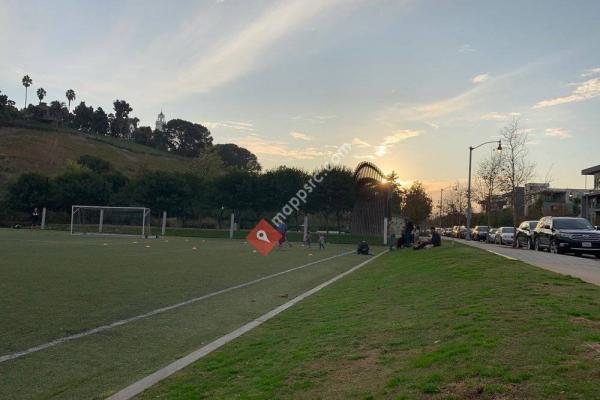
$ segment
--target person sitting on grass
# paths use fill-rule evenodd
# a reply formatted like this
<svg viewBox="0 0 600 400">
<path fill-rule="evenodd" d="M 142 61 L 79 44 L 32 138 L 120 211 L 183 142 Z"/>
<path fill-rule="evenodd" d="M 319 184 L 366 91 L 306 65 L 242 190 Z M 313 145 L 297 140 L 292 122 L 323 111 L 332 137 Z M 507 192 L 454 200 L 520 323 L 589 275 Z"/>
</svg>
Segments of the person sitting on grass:
<svg viewBox="0 0 600 400">
<path fill-rule="evenodd" d="M 366 241 L 364 241 L 364 240 L 360 242 L 357 247 L 357 254 L 360 255 L 369 255 L 369 246 Z"/>
<path fill-rule="evenodd" d="M 441 237 L 434 227 L 430 227 L 431 235 L 431 239 L 429 240 L 420 241 L 414 245 L 413 249 L 415 250 L 419 250 L 425 248 L 437 247 L 441 246 Z"/>
</svg>

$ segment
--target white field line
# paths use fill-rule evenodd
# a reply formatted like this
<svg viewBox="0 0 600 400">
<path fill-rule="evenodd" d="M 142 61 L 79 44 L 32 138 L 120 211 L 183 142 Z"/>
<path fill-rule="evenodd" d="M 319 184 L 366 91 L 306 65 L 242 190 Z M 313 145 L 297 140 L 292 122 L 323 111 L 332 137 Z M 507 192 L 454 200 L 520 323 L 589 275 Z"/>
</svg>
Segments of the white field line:
<svg viewBox="0 0 600 400">
<path fill-rule="evenodd" d="M 59 338 L 46 343 L 6 355 L 0 356 L 0 363 L 8 361 L 70 341 L 98 333 L 120 326 L 143 319 L 178 308 L 200 301 L 225 293 L 242 288 L 273 278 L 304 268 L 326 261 L 353 253 L 355 251 L 348 251 L 343 253 L 318 260 L 296 267 L 286 270 L 265 276 L 243 283 L 223 289 L 181 302 L 168 306 L 156 309 L 149 312 L 101 326 L 75 334 Z"/>
<path fill-rule="evenodd" d="M 517 261 L 517 258 L 514 258 L 497 252 L 490 250 L 486 250 L 491 253 L 505 258 L 510 260 Z"/>
<path fill-rule="evenodd" d="M 185 356 L 157 371 L 136 382 L 107 398 L 106 400 L 128 400 L 176 372 L 184 368 L 230 342 L 255 328 L 306 298 L 355 271 L 382 255 L 389 251 L 384 249 L 384 251 L 317 286 L 303 293 L 284 304 L 275 308 L 252 321 Z"/>
</svg>

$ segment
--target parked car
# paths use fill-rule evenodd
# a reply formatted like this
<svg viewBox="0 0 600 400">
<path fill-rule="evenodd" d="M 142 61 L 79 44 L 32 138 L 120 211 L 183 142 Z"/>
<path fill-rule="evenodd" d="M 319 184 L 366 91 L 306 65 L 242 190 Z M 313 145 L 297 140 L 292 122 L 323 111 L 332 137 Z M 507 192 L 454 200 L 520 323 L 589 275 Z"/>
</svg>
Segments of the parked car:
<svg viewBox="0 0 600 400">
<path fill-rule="evenodd" d="M 580 255 L 586 253 L 593 254 L 600 259 L 600 232 L 586 218 L 566 217 L 543 217 L 539 222 L 535 230 L 534 246 L 536 250 L 540 251 L 546 249 L 553 253 L 571 252 Z"/>
<path fill-rule="evenodd" d="M 489 230 L 489 226 L 476 226 L 472 231 L 471 236 L 472 240 L 479 241 L 486 241 Z"/>
<path fill-rule="evenodd" d="M 486 242 L 489 243 L 495 243 L 495 237 L 497 229 L 495 228 L 491 228 L 488 232 L 486 239 Z"/>
<path fill-rule="evenodd" d="M 515 232 L 515 231 L 514 227 L 501 227 L 496 230 L 495 236 L 494 243 L 501 245 L 510 245 L 513 243 L 513 239 Z"/>
<path fill-rule="evenodd" d="M 517 246 L 522 247 L 528 249 L 533 249 L 534 243 L 535 229 L 539 221 L 535 221 L 531 220 L 522 222 L 517 229 L 516 236 Z"/>
</svg>

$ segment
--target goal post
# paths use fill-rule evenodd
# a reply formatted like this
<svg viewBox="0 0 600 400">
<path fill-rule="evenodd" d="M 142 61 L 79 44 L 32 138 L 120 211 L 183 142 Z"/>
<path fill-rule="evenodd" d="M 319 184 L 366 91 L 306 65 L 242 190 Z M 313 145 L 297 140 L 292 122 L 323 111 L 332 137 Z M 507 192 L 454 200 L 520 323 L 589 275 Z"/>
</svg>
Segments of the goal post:
<svg viewBox="0 0 600 400">
<path fill-rule="evenodd" d="M 151 236 L 151 216 L 150 209 L 145 207 L 123 207 L 101 206 L 73 205 L 71 212 L 71 218 L 70 231 L 72 235 L 111 235 L 134 236 L 145 238 Z"/>
</svg>

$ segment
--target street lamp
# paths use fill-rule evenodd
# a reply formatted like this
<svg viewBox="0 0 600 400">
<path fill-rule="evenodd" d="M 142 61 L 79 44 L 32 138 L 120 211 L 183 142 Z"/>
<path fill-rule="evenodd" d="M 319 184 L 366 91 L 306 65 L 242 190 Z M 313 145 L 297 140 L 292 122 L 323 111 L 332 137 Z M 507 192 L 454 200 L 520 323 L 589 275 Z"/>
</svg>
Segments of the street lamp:
<svg viewBox="0 0 600 400">
<path fill-rule="evenodd" d="M 468 178 L 467 201 L 467 228 L 466 239 L 471 241 L 471 234 L 470 230 L 471 224 L 471 216 L 472 212 L 471 207 L 471 180 L 472 158 L 472 151 L 484 145 L 494 143 L 498 143 L 497 152 L 499 153 L 502 151 L 501 140 L 496 141 L 488 141 L 480 144 L 474 147 L 470 146 L 469 149 L 469 161 Z"/>
</svg>

